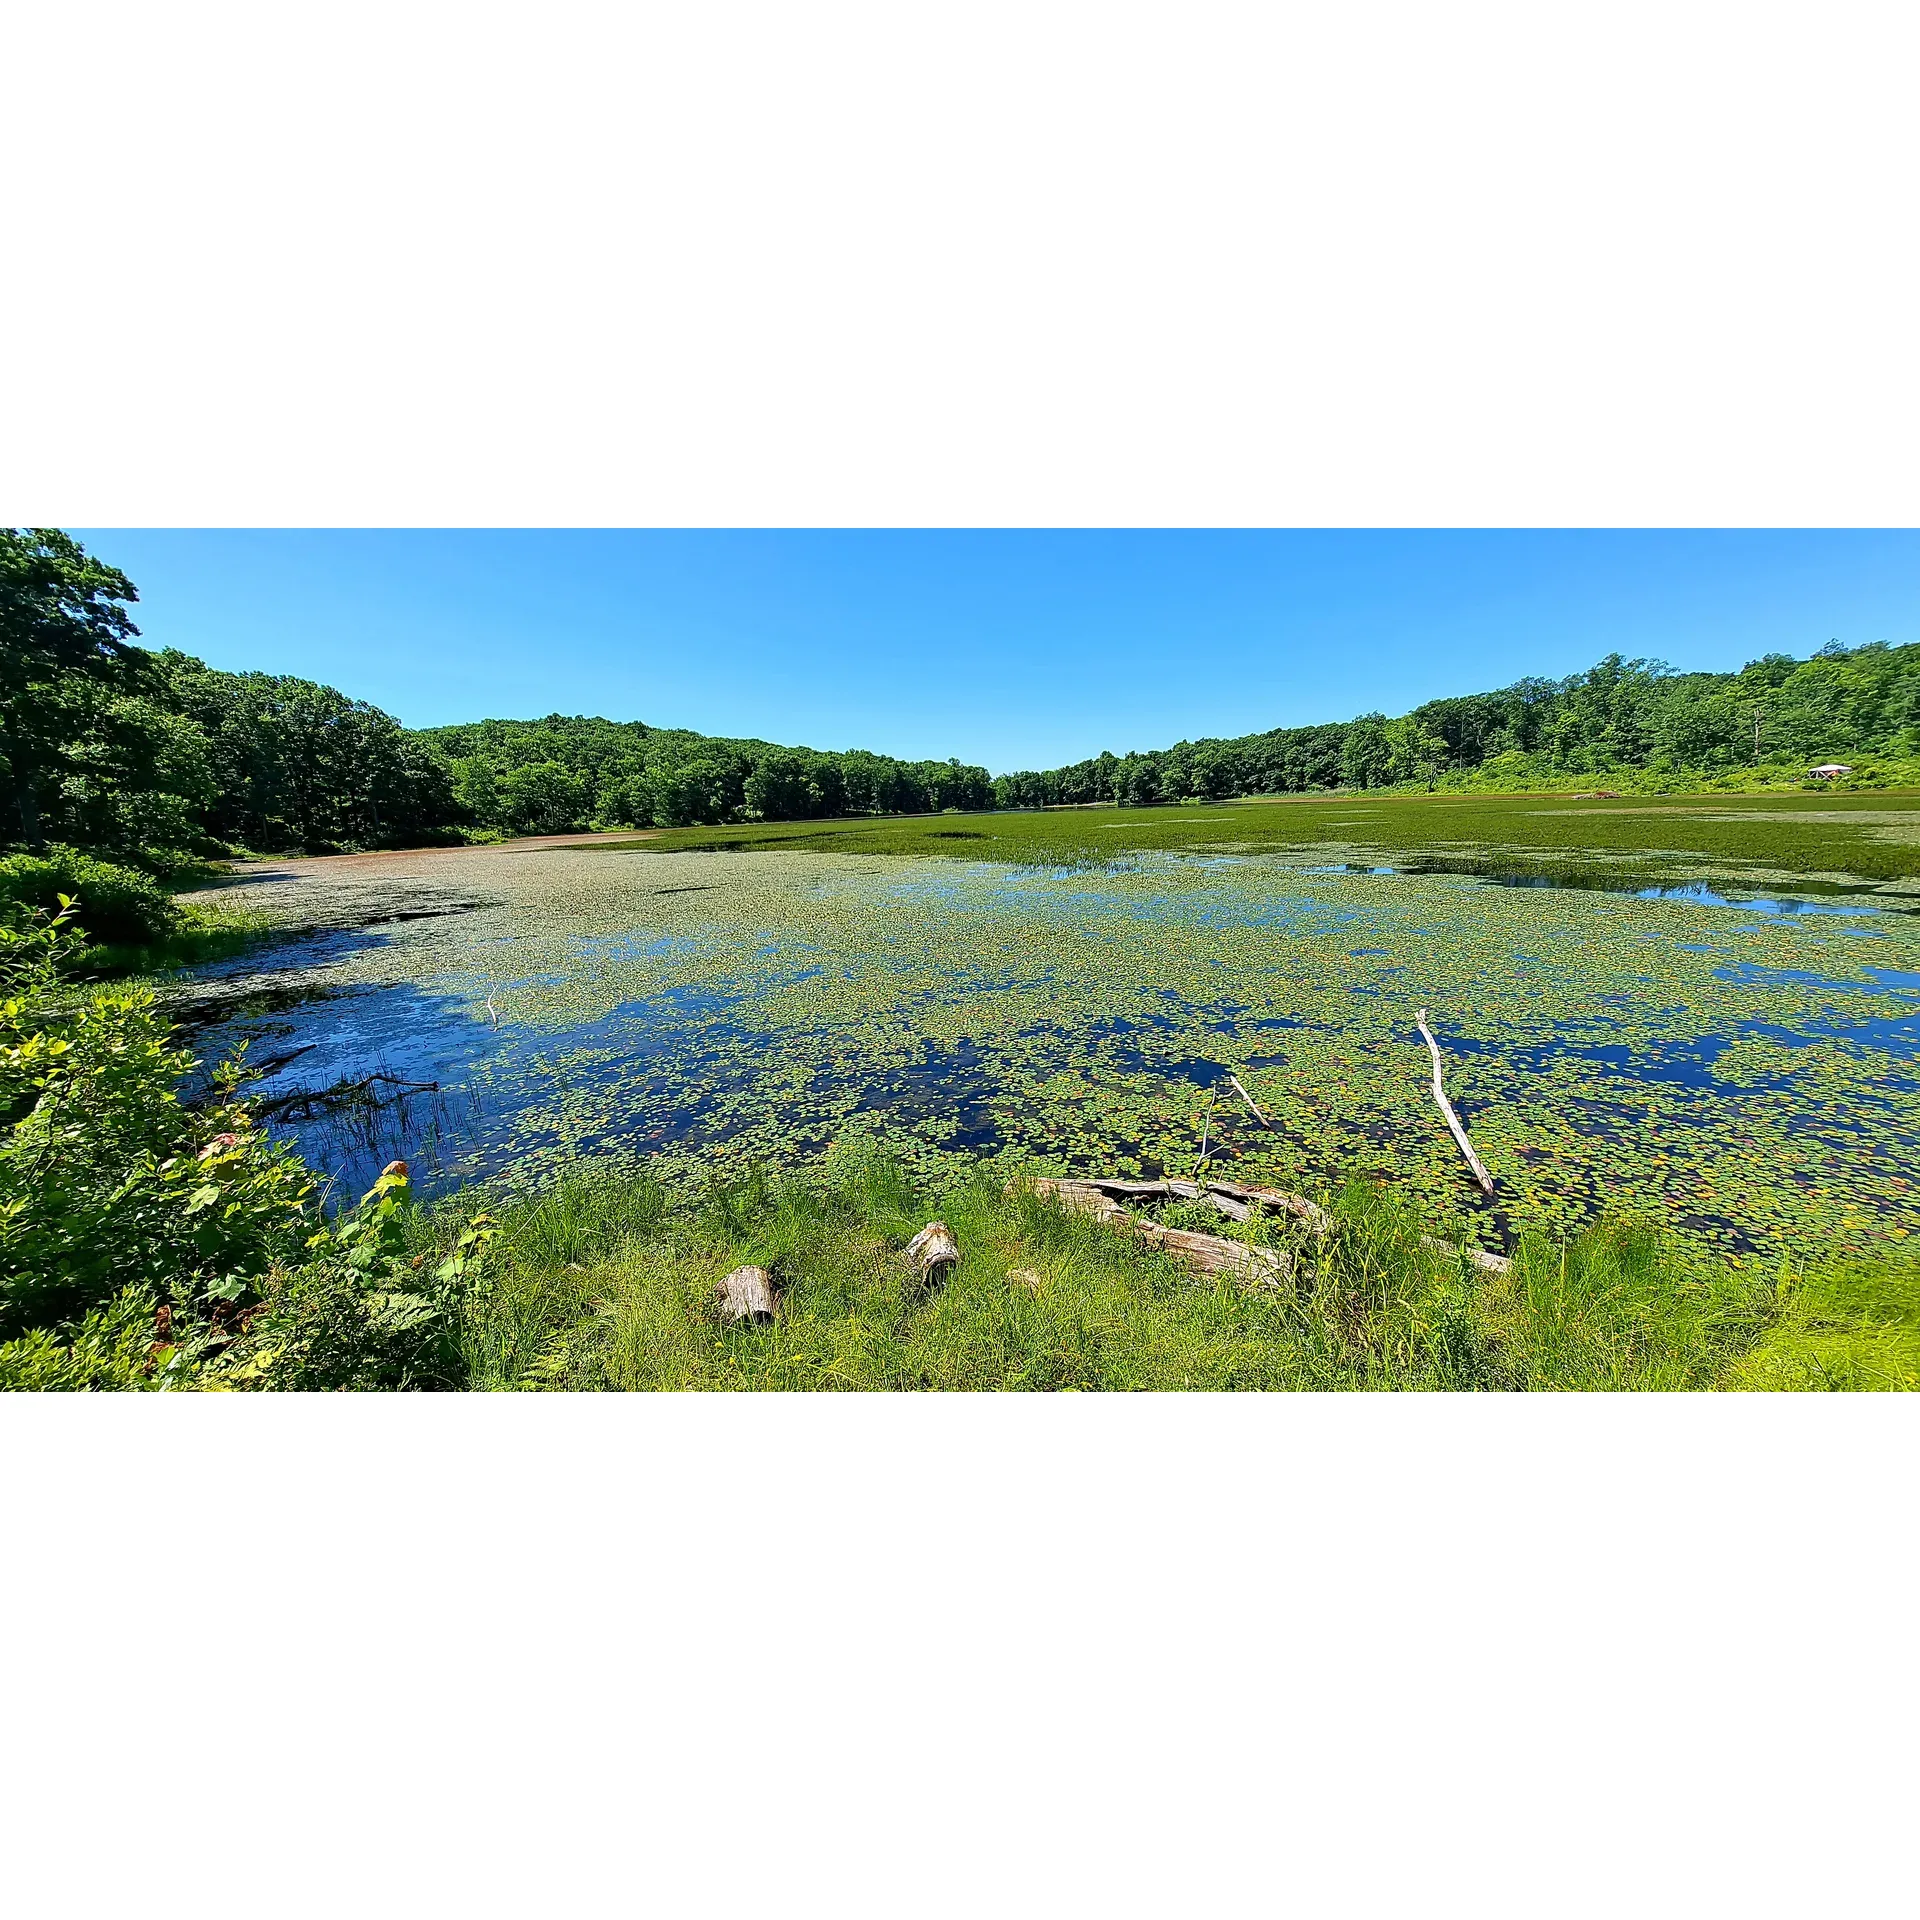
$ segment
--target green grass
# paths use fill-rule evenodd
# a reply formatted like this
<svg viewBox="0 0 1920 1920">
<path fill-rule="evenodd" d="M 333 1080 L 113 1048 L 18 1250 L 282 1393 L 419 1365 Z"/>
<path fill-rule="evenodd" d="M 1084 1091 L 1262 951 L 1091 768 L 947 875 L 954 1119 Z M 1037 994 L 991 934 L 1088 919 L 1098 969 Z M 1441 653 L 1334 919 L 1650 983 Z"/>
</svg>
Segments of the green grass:
<svg viewBox="0 0 1920 1920">
<path fill-rule="evenodd" d="M 1132 852 L 1194 850 L 1323 851 L 1332 859 L 1361 849 L 1442 864 L 1507 865 L 1563 873 L 1598 860 L 1658 872 L 1702 867 L 1895 883 L 1920 877 L 1920 790 L 1859 792 L 1640 794 L 1601 799 L 1563 794 L 1364 794 L 1144 808 L 1088 807 L 1021 812 L 780 823 L 668 830 L 631 843 L 605 843 L 581 852 L 745 849 L 910 855 L 1065 864 L 1099 862 Z"/>
<path fill-rule="evenodd" d="M 1185 1265 L 975 1167 L 936 1188 L 919 1187 L 898 1164 L 877 1157 L 811 1180 L 750 1174 L 674 1190 L 656 1174 L 577 1175 L 507 1208 L 489 1279 L 470 1312 L 464 1344 L 474 1386 L 498 1389 L 737 1390 L 1665 1390 L 1710 1388 L 1915 1387 L 1920 1337 L 1920 1263 L 1801 1273 L 1732 1266 L 1652 1227 L 1612 1220 L 1565 1241 L 1526 1241 L 1509 1276 L 1487 1275 L 1418 1241 L 1424 1223 L 1392 1195 L 1359 1183 L 1332 1198 L 1337 1228 L 1324 1242 L 1297 1242 L 1301 1279 L 1271 1290 L 1197 1279 Z M 782 1285 L 782 1313 L 769 1327 L 725 1327 L 711 1313 L 712 1287 L 734 1265 L 767 1265 Z M 934 1216 L 955 1228 L 963 1262 L 943 1285 L 922 1288 L 909 1274 L 900 1249 Z M 1018 1268 L 1039 1276 L 1038 1293 L 1008 1278 Z"/>
<path fill-rule="evenodd" d="M 167 975 L 191 967 L 234 956 L 267 939 L 284 937 L 285 930 L 257 907 L 216 899 L 177 902 L 179 925 L 159 941 L 140 945 L 101 943 L 90 945 L 83 960 L 86 974 L 96 978 Z"/>
</svg>

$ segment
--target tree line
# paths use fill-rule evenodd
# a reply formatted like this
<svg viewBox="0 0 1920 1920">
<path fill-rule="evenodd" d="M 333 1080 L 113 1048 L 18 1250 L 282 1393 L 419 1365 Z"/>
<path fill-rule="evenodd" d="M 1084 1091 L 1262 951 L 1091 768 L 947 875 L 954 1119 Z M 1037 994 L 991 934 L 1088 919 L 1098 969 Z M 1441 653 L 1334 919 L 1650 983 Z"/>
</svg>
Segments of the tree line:
<svg viewBox="0 0 1920 1920">
<path fill-rule="evenodd" d="M 994 804 L 987 770 L 954 760 L 909 762 L 862 750 L 829 752 L 595 718 L 552 715 L 540 720 L 494 720 L 430 729 L 416 736 L 444 758 L 464 819 L 475 825 L 517 832 L 563 832 L 588 824 L 637 827 L 983 809 Z"/>
<path fill-rule="evenodd" d="M 1014 807 L 1101 802 L 1147 805 L 1271 793 L 1438 783 L 1464 775 L 1517 786 L 1533 778 L 1632 771 L 1715 775 L 1757 765 L 1790 768 L 1870 753 L 1896 757 L 1920 756 L 1920 645 L 1844 647 L 1835 641 L 1805 660 L 1773 652 L 1732 673 L 1676 673 L 1661 662 L 1610 655 L 1589 670 L 1560 679 L 1529 677 L 1496 691 L 1438 699 L 1396 718 L 1375 711 L 1346 721 L 1181 743 L 1169 749 L 1117 755 L 1110 752 L 1058 769 L 1001 775 L 993 783 L 996 806 Z"/>
<path fill-rule="evenodd" d="M 298 676 L 219 671 L 182 652 L 139 647 L 133 583 L 58 530 L 0 530 L 0 843 L 35 851 L 56 844 L 157 870 L 229 851 L 313 851 L 443 843 L 483 835 L 1103 802 L 1145 805 L 1341 787 L 1370 788 L 1472 777 L 1515 787 L 1537 778 L 1637 770 L 1699 775 L 1868 754 L 1920 756 L 1920 645 L 1826 646 L 1806 661 L 1772 652 L 1734 673 L 1675 673 L 1658 662 L 1610 656 L 1584 673 L 1428 702 L 1410 713 L 1272 730 L 997 777 L 956 760 L 911 762 L 863 751 L 828 752 L 587 717 L 489 721 L 414 731 L 370 703 Z"/>
</svg>

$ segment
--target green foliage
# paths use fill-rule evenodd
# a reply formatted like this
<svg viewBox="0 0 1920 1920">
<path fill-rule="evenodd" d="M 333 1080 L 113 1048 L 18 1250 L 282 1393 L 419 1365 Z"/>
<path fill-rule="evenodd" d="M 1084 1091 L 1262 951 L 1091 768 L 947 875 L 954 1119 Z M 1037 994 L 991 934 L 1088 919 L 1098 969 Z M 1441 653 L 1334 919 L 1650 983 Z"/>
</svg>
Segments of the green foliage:
<svg viewBox="0 0 1920 1920">
<path fill-rule="evenodd" d="M 0 932 L 0 1111 L 8 1125 L 0 1150 L 0 1340 L 77 1319 L 131 1287 L 153 1287 L 163 1303 L 190 1309 L 216 1289 L 247 1281 L 300 1236 L 309 1218 L 312 1180 L 287 1149 L 272 1148 L 233 1098 L 234 1076 L 229 1072 L 211 1103 L 196 1109 L 182 1104 L 175 1089 L 192 1058 L 174 1045 L 149 988 L 134 986 L 77 990 L 63 984 L 60 964 L 73 952 L 72 930 L 59 924 Z"/>
<path fill-rule="evenodd" d="M 59 529 L 0 529 L 0 815 L 8 823 L 0 830 L 36 852 L 45 845 L 50 821 L 57 832 L 71 813 L 85 814 L 128 763 L 164 755 L 142 755 L 146 656 L 131 644 L 137 632 L 124 606 L 137 597 L 125 576 L 95 560 Z"/>
<path fill-rule="evenodd" d="M 164 890 L 145 872 L 99 860 L 68 847 L 53 847 L 44 858 L 25 854 L 0 857 L 0 912 L 12 907 L 16 921 L 40 913 L 50 918 L 61 911 L 63 899 L 72 901 L 71 924 L 97 942 L 146 947 L 162 941 L 181 927 L 181 914 Z"/>
<path fill-rule="evenodd" d="M 1572 885 L 1623 881 L 1643 867 L 1649 883 L 1667 869 L 1697 876 L 1708 867 L 1727 877 L 1746 867 L 1765 874 L 1849 874 L 1880 882 L 1920 875 L 1914 792 L 1795 791 L 1750 796 L 1721 793 L 1638 795 L 1461 793 L 1312 796 L 1280 803 L 1226 802 L 1171 808 L 1014 810 L 970 819 L 962 830 L 936 819 L 860 820 L 727 826 L 669 833 L 613 851 L 649 854 L 733 850 L 936 856 L 1082 867 L 1170 852 L 1317 852 L 1321 860 L 1414 859 L 1425 870 L 1540 872 Z"/>
<path fill-rule="evenodd" d="M 583 825 L 588 808 L 588 794 L 585 782 L 556 761 L 544 761 L 507 769 L 496 781 L 495 817 L 512 832 L 531 834 L 558 834 L 577 830 Z"/>
<path fill-rule="evenodd" d="M 471 1218 L 444 1256 L 431 1247 L 413 1206 L 405 1163 L 395 1162 L 383 1172 L 353 1215 L 313 1235 L 300 1262 L 274 1265 L 259 1285 L 258 1300 L 241 1316 L 240 1330 L 209 1364 L 203 1385 L 228 1389 L 299 1391 L 434 1389 L 464 1385 L 465 1374 L 458 1339 L 463 1313 L 495 1225 L 485 1213 Z"/>
<path fill-rule="evenodd" d="M 269 1144 L 239 1098 L 236 1065 L 215 1076 L 215 1099 L 198 1110 L 179 1101 L 176 1084 L 192 1059 L 175 1046 L 147 988 L 73 989 L 61 976 L 77 940 L 64 915 L 51 923 L 0 931 L 0 1288 L 0 1389 L 47 1390 L 200 1386 L 296 1389 L 441 1386 L 459 1383 L 458 1321 L 493 1227 L 484 1214 L 468 1222 L 443 1255 L 424 1247 L 401 1163 L 389 1167 L 353 1215 L 332 1223 L 317 1214 L 312 1177 L 289 1149 Z"/>
<path fill-rule="evenodd" d="M 220 672 L 171 649 L 154 657 L 152 668 L 170 706 L 198 736 L 208 773 L 208 790 L 196 803 L 197 828 L 212 840 L 265 851 L 424 844 L 447 835 L 460 815 L 452 771 L 433 748 L 380 709 L 298 676 Z"/>
<path fill-rule="evenodd" d="M 986 770 L 952 761 L 910 763 L 859 750 L 833 753 L 578 716 L 552 715 L 537 721 L 494 720 L 430 730 L 419 737 L 448 759 L 459 798 L 477 825 L 517 832 L 561 832 L 591 824 L 635 827 L 713 825 L 743 820 L 780 820 L 986 808 L 994 803 Z"/>
<path fill-rule="evenodd" d="M 1782 1268 L 1766 1332 L 1751 1352 L 1729 1371 L 1727 1385 L 1752 1390 L 1920 1390 L 1920 1261 L 1911 1255 L 1878 1262 L 1841 1257 L 1802 1273 Z"/>
<path fill-rule="evenodd" d="M 190 1375 L 186 1367 L 171 1369 L 156 1337 L 157 1304 L 153 1295 L 143 1288 L 129 1288 L 100 1306 L 89 1309 L 77 1323 L 58 1330 L 35 1328 L 18 1338 L 0 1344 L 0 1391 L 61 1392 L 88 1391 L 142 1391 L 179 1383 Z"/>
</svg>

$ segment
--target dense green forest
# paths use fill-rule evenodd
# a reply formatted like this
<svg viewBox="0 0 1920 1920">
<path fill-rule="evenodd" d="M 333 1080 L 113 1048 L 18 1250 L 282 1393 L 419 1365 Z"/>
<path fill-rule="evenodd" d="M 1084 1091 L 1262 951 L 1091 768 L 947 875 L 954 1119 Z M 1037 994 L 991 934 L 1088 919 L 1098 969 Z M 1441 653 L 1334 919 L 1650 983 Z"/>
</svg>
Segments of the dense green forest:
<svg viewBox="0 0 1920 1920">
<path fill-rule="evenodd" d="M 1732 673 L 1677 673 L 1656 661 L 1610 657 L 1585 672 L 1562 679 L 1527 678 L 1501 690 L 1434 700 L 1397 719 L 1375 712 L 1348 721 L 1176 744 L 1169 750 L 1094 757 L 1056 770 L 1002 775 L 994 781 L 995 804 L 1005 807 L 1114 801 L 1133 806 L 1244 795 L 1459 781 L 1514 787 L 1555 777 L 1644 771 L 1680 779 L 1771 766 L 1797 774 L 1813 763 L 1871 754 L 1900 759 L 1920 755 L 1920 645 L 1845 647 L 1835 642 L 1803 661 L 1773 652 Z"/>
<path fill-rule="evenodd" d="M 595 718 L 553 715 L 537 721 L 497 720 L 431 729 L 414 736 L 444 758 L 464 823 L 519 832 L 560 832 L 583 826 L 682 826 L 751 819 L 780 820 L 986 808 L 994 804 L 987 770 L 950 761 L 907 762 L 866 751 L 826 752 Z"/>
</svg>

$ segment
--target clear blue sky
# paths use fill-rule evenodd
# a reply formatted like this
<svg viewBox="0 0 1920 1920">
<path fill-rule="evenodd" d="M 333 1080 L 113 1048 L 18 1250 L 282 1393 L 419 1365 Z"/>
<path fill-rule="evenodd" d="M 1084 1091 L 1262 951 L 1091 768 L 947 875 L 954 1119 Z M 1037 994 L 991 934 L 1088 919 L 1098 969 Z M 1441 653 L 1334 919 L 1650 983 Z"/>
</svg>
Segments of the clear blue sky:
<svg viewBox="0 0 1920 1920">
<path fill-rule="evenodd" d="M 1719 670 L 1772 650 L 1804 654 L 1828 642 L 1920 639 L 1920 535 L 1910 532 L 844 532 L 72 531 L 137 584 L 145 643 L 177 646 L 221 667 L 303 674 L 377 703 L 411 725 L 576 712 L 826 748 L 864 746 L 909 757 L 958 757 L 1000 771 L 1327 719 L 1583 668 L 1610 651 Z"/>
</svg>

